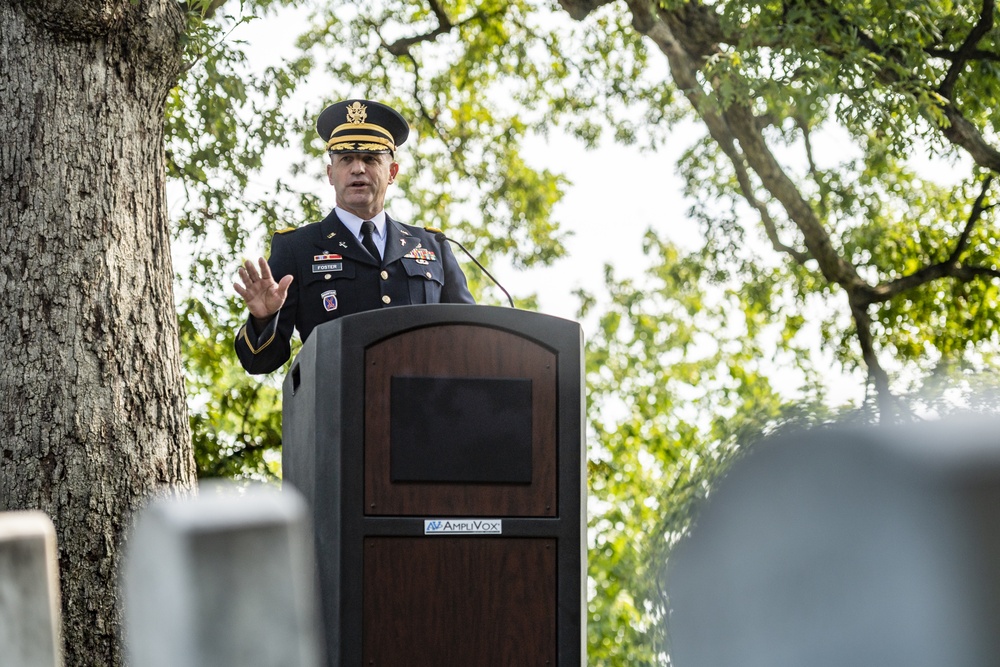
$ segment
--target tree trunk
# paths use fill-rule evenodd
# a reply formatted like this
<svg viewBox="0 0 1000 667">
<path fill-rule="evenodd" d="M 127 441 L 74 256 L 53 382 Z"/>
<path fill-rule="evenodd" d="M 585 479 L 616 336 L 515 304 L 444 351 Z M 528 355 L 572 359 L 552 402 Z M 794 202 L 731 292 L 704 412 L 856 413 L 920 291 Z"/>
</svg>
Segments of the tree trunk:
<svg viewBox="0 0 1000 667">
<path fill-rule="evenodd" d="M 163 123 L 165 98 L 180 72 L 184 15 L 174 0 L 0 0 L 0 287 L 5 299 L 0 336 L 6 358 L 0 368 L 0 510 L 38 508 L 51 515 L 58 531 L 67 665 L 122 665 L 117 578 L 124 535 L 132 512 L 155 490 L 192 486 L 194 475 L 177 335 L 165 194 Z"/>
</svg>

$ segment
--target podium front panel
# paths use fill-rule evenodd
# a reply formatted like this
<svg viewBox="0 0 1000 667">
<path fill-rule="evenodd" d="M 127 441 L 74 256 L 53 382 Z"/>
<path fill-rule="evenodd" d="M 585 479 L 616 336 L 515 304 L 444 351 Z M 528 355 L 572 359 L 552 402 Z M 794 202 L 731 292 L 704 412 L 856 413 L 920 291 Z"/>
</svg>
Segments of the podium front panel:
<svg viewBox="0 0 1000 667">
<path fill-rule="evenodd" d="M 556 355 L 544 346 L 510 332 L 474 325 L 457 324 L 408 330 L 370 346 L 365 352 L 365 419 L 364 428 L 365 514 L 375 516 L 495 516 L 552 517 L 557 514 Z M 470 401 L 476 401 L 476 385 L 495 388 L 509 385 L 507 403 L 525 406 L 508 414 L 499 413 L 508 405 L 467 404 L 469 415 L 455 419 L 456 429 L 446 438 L 439 438 L 440 456 L 452 463 L 461 455 L 473 462 L 482 461 L 485 469 L 465 471 L 441 465 L 442 473 L 435 479 L 433 461 L 422 469 L 412 462 L 406 469 L 420 471 L 401 480 L 398 462 L 393 476 L 393 412 L 405 409 L 398 393 L 398 387 L 436 386 L 419 380 L 432 376 L 437 386 L 452 380 L 458 391 L 466 391 Z M 422 397 L 406 396 L 407 425 L 396 419 L 395 431 L 440 428 L 442 419 L 433 397 L 439 392 L 428 392 L 423 418 L 411 405 Z M 518 437 L 496 440 L 497 431 L 509 426 L 512 433 L 519 434 L 526 428 L 523 447 Z M 512 459 L 508 474 L 501 463 L 488 464 L 506 455 Z M 454 397 L 449 397 L 449 410 L 455 410 Z M 392 400 L 394 384 L 397 388 L 396 405 Z M 496 452 L 497 447 L 509 447 L 509 451 Z M 420 456 L 434 458 L 433 451 Z"/>
<path fill-rule="evenodd" d="M 364 539 L 363 665 L 441 666 L 446 665 L 474 665 L 478 667 L 558 664 L 556 632 L 556 539 L 511 538 L 373 537 Z"/>
</svg>

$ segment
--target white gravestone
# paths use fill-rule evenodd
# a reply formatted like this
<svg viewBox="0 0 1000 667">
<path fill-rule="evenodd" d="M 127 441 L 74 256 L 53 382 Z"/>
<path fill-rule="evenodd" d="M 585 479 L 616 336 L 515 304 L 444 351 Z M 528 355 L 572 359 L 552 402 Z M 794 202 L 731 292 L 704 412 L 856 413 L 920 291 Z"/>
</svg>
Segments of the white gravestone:
<svg viewBox="0 0 1000 667">
<path fill-rule="evenodd" d="M 760 444 L 734 467 L 709 498 L 688 539 L 679 544 L 668 565 L 672 665 L 676 667 L 990 667 L 1000 664 L 1000 422 L 968 420 L 921 424 L 905 428 L 825 429 L 784 436 Z"/>
<path fill-rule="evenodd" d="M 256 487 L 242 490 L 230 485 L 203 484 L 197 497 L 155 501 L 139 514 L 128 551 L 124 579 L 126 639 L 131 664 L 152 667 L 317 667 L 321 662 L 312 536 L 305 503 L 296 492 Z"/>
<path fill-rule="evenodd" d="M 63 665 L 61 649 L 61 622 L 55 528 L 48 516 L 38 511 L 0 512 L 0 663 L 5 667 L 55 667 Z"/>
</svg>

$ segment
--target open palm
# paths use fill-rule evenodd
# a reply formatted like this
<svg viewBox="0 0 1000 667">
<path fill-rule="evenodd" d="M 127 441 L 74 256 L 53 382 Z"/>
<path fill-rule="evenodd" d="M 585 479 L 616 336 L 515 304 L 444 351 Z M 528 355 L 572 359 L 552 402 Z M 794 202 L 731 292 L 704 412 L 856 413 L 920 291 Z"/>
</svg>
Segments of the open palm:
<svg viewBox="0 0 1000 667">
<path fill-rule="evenodd" d="M 235 290 L 244 300 L 252 316 L 258 319 L 268 319 L 278 312 L 286 300 L 289 287 L 293 280 L 293 275 L 283 276 L 279 281 L 275 281 L 271 273 L 270 268 L 264 258 L 259 258 L 256 266 L 251 260 L 245 260 L 244 264 L 239 268 L 239 277 L 242 283 L 234 283 Z"/>
</svg>

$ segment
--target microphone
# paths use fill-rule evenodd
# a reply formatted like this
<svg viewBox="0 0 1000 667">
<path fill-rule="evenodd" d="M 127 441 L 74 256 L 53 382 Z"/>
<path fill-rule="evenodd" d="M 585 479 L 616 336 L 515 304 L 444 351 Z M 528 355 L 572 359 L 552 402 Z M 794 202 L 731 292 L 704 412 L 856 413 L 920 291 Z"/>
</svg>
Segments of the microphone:
<svg viewBox="0 0 1000 667">
<path fill-rule="evenodd" d="M 515 308 L 514 303 L 511 296 L 508 292 L 471 253 L 464 245 L 457 241 L 446 236 L 441 229 L 431 227 L 425 227 L 426 230 L 434 235 L 436 240 L 441 243 L 447 241 L 459 247 L 481 270 L 507 297 L 509 303 L 511 308 Z"/>
</svg>

